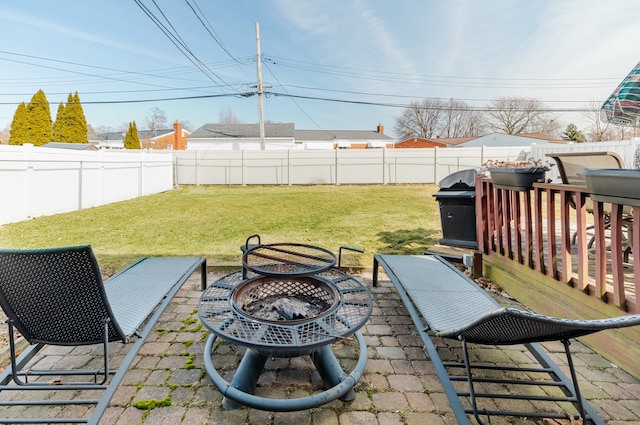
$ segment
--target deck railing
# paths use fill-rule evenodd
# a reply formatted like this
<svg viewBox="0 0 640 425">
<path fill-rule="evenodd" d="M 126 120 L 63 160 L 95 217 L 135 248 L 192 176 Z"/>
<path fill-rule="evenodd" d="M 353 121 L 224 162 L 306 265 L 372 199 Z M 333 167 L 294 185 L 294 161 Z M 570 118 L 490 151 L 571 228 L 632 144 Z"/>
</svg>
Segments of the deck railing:
<svg viewBox="0 0 640 425">
<path fill-rule="evenodd" d="M 592 201 L 586 187 L 560 184 L 535 183 L 531 191 L 518 191 L 495 188 L 489 177 L 478 175 L 476 182 L 476 197 L 478 248 L 487 257 L 499 256 L 506 260 L 514 261 L 551 278 L 559 284 L 567 285 L 592 297 L 600 302 L 614 305 L 624 312 L 639 313 L 640 273 L 640 255 L 633 254 L 640 252 L 640 226 L 632 224 L 640 222 L 640 208 Z"/>
</svg>

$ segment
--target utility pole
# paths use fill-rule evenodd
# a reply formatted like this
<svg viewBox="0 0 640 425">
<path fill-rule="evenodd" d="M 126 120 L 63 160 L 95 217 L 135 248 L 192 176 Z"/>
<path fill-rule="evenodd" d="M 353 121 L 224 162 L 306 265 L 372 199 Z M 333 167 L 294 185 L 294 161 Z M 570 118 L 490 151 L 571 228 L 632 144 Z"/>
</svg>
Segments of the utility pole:
<svg viewBox="0 0 640 425">
<path fill-rule="evenodd" d="M 259 27 L 259 23 L 255 22 L 256 36 L 257 64 L 257 91 L 258 95 L 259 117 L 260 142 L 261 150 L 265 150 L 265 134 L 264 123 L 263 100 L 263 89 L 262 80 L 261 59 L 260 42 Z"/>
</svg>

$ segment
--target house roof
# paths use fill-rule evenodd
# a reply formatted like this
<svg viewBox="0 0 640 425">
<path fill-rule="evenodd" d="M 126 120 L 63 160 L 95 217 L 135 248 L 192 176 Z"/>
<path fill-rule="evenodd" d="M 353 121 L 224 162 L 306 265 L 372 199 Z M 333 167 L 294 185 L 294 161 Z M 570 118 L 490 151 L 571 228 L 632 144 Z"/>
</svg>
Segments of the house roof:
<svg viewBox="0 0 640 425">
<path fill-rule="evenodd" d="M 140 139 L 152 139 L 163 136 L 170 133 L 174 132 L 173 128 L 169 129 L 155 130 L 146 130 L 138 131 L 138 135 Z M 111 132 L 103 133 L 98 135 L 99 140 L 104 141 L 119 141 L 124 140 L 125 134 L 126 136 L 126 131 L 118 131 L 116 132 Z"/>
<path fill-rule="evenodd" d="M 89 141 L 97 141 L 100 139 L 99 138 L 92 126 L 89 124 L 87 124 L 87 136 Z"/>
<path fill-rule="evenodd" d="M 436 142 L 443 143 L 450 146 L 456 146 L 462 143 L 465 143 L 477 138 L 477 136 L 473 136 L 475 137 L 467 137 L 445 138 L 441 138 L 431 139 L 431 140 Z"/>
<path fill-rule="evenodd" d="M 188 139 L 208 139 L 217 138 L 221 139 L 236 138 L 260 138 L 260 132 L 259 124 L 221 124 L 209 123 L 202 126 L 189 135 Z M 294 123 L 265 123 L 265 137 L 274 138 L 294 138 Z"/>
<path fill-rule="evenodd" d="M 534 133 L 523 133 L 517 134 L 517 136 L 524 137 L 546 140 L 550 140 L 549 136 L 546 133 L 542 132 L 538 132 Z"/>
<path fill-rule="evenodd" d="M 95 144 L 85 143 L 70 143 L 54 142 L 50 142 L 43 145 L 43 147 L 54 148 L 59 148 L 77 150 L 98 150 L 98 148 Z"/>
<path fill-rule="evenodd" d="M 545 139 L 539 139 L 532 137 L 523 137 L 520 135 L 511 135 L 497 132 L 495 133 L 491 133 L 487 135 L 479 137 L 464 143 L 459 144 L 458 146 L 465 147 L 494 146 L 529 146 L 534 143 L 539 144 L 545 144 L 549 141 Z"/>
<path fill-rule="evenodd" d="M 302 141 L 308 140 L 331 141 L 338 139 L 339 140 L 384 140 L 393 141 L 391 137 L 377 131 L 361 130 L 295 130 L 295 139 Z"/>
</svg>

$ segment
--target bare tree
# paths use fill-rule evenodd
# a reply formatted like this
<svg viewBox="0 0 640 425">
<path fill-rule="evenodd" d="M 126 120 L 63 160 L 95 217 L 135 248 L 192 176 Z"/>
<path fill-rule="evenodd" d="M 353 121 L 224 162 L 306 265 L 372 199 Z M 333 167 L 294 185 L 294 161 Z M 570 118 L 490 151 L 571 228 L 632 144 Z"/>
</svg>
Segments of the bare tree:
<svg viewBox="0 0 640 425">
<path fill-rule="evenodd" d="M 446 138 L 463 137 L 478 136 L 482 134 L 483 122 L 481 113 L 471 108 L 466 102 L 450 98 L 444 107 L 444 115 L 441 124 L 441 135 Z"/>
<path fill-rule="evenodd" d="M 0 144 L 8 144 L 9 137 L 10 133 L 10 128 L 9 126 L 4 129 L 5 130 L 0 131 Z"/>
<path fill-rule="evenodd" d="M 400 138 L 406 139 L 412 137 L 433 138 L 437 136 L 442 136 L 448 138 L 480 135 L 482 130 L 482 119 L 481 114 L 462 101 L 453 99 L 447 100 L 427 98 L 421 101 L 413 101 L 403 111 L 400 117 L 396 118 L 394 129 Z"/>
<path fill-rule="evenodd" d="M 557 138 L 561 137 L 562 124 L 557 115 L 547 112 L 542 113 L 533 120 L 530 125 L 526 130 L 526 132 L 533 133 L 543 133 L 552 138 Z"/>
<path fill-rule="evenodd" d="M 487 113 L 489 117 L 488 125 L 491 130 L 513 135 L 529 132 L 533 130 L 536 124 L 541 122 L 544 114 L 541 103 L 537 99 L 526 97 L 513 96 L 498 98 L 490 103 Z"/>
<path fill-rule="evenodd" d="M 609 123 L 604 116 L 600 108 L 600 102 L 595 101 L 591 101 L 588 106 L 586 111 L 582 113 L 583 117 L 590 123 L 587 134 L 589 140 L 597 142 L 611 140 L 612 131 L 611 131 Z"/>
<path fill-rule="evenodd" d="M 183 129 L 190 131 L 194 130 L 193 129 L 193 126 L 189 120 L 174 120 L 180 123 Z"/>
<path fill-rule="evenodd" d="M 218 123 L 223 124 L 239 124 L 242 122 L 235 115 L 232 109 L 228 106 L 223 106 L 218 113 Z"/>
<path fill-rule="evenodd" d="M 161 109 L 157 107 L 150 108 L 151 116 L 145 117 L 145 123 L 148 129 L 152 131 L 155 131 L 167 128 L 167 120 L 165 112 Z"/>
</svg>

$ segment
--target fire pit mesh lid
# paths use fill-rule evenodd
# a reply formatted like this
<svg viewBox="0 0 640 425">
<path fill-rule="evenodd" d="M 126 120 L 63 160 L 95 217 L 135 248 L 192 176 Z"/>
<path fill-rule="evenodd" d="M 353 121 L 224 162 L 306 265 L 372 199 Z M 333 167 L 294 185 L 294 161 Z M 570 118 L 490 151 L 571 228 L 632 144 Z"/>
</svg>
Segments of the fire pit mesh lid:
<svg viewBox="0 0 640 425">
<path fill-rule="evenodd" d="M 332 252 L 323 248 L 309 245 L 290 243 L 282 243 L 280 244 L 274 244 L 258 245 L 246 251 L 243 255 L 242 261 L 245 268 L 259 274 L 267 276 L 307 276 L 328 270 L 336 264 L 336 257 Z"/>
<path fill-rule="evenodd" d="M 354 333 L 366 323 L 372 311 L 373 301 L 371 294 L 366 287 L 355 278 L 334 268 L 311 278 L 327 281 L 337 294 L 337 303 L 313 320 L 272 321 L 256 319 L 241 311 L 233 304 L 232 297 L 236 287 L 247 281 L 242 278 L 242 271 L 233 272 L 217 280 L 205 290 L 200 299 L 199 316 L 205 327 L 223 339 L 253 349 L 266 355 L 284 357 L 298 355 L 335 342 Z M 249 279 L 260 277 L 254 274 Z"/>
</svg>

